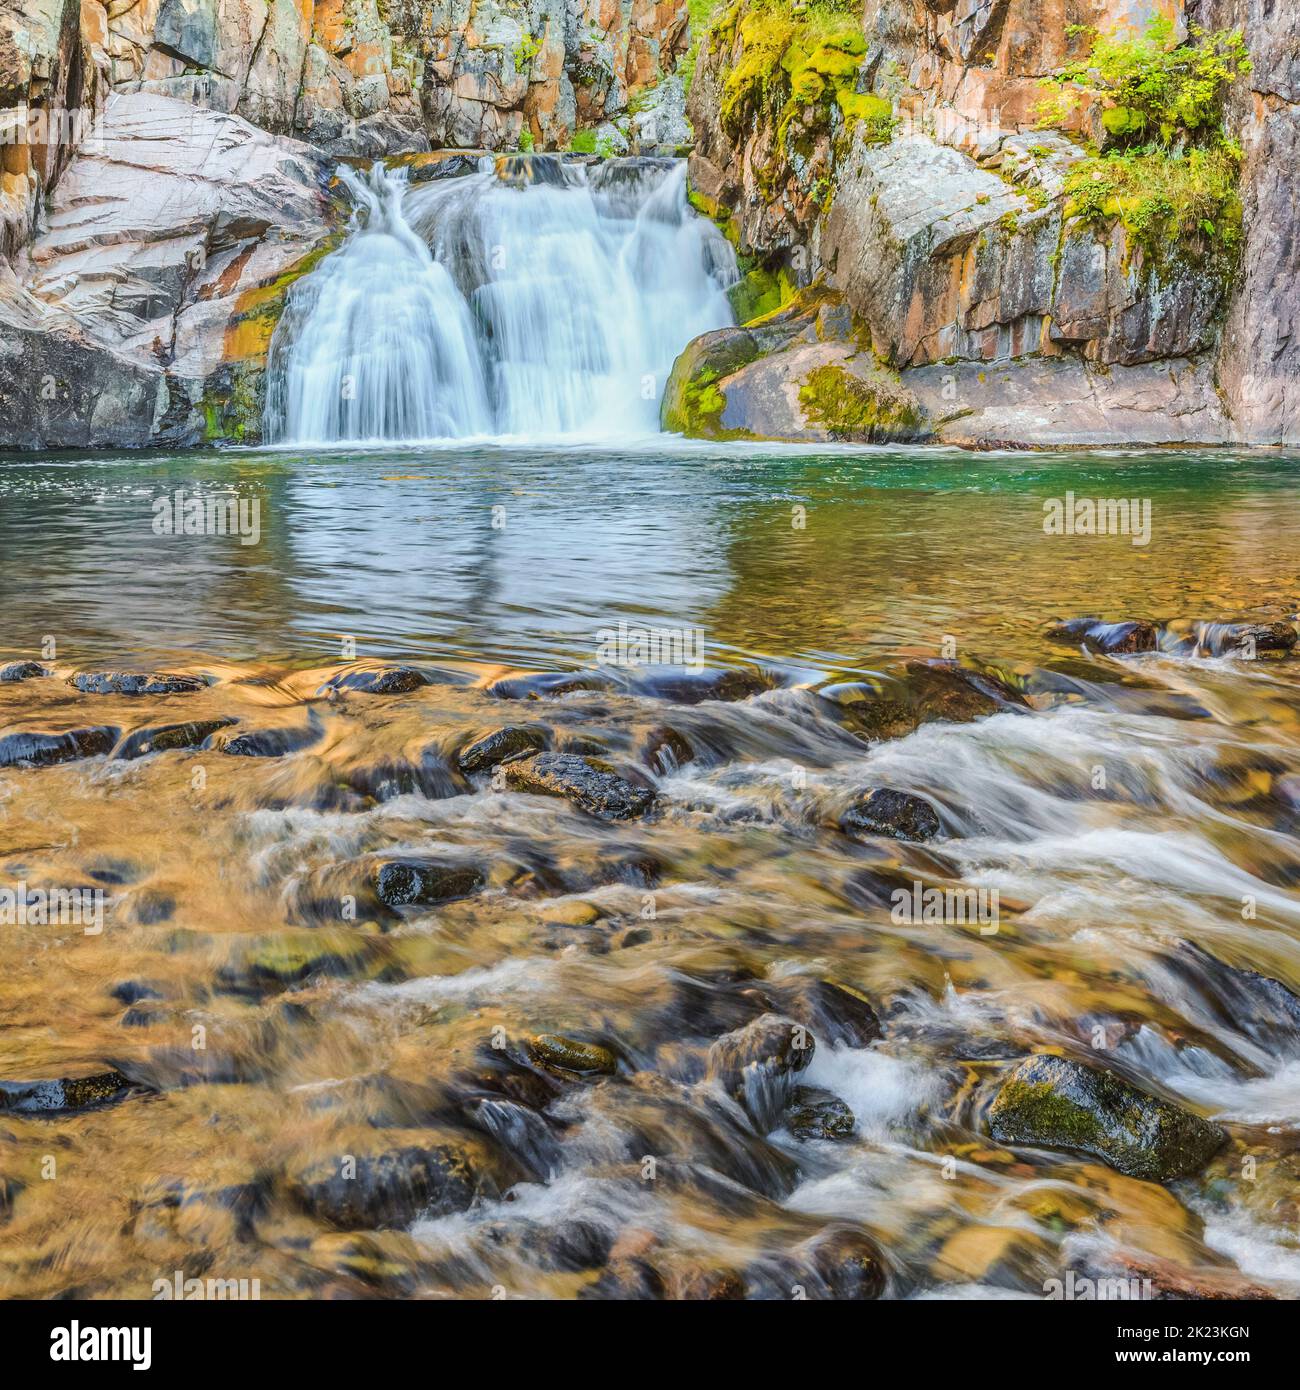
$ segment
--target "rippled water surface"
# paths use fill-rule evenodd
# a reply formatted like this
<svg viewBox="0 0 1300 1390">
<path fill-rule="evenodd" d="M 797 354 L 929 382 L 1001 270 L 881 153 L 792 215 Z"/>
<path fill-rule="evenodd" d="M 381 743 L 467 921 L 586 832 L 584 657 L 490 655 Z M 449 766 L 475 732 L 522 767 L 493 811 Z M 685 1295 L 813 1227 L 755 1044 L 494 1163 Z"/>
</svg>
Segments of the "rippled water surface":
<svg viewBox="0 0 1300 1390">
<path fill-rule="evenodd" d="M 104 727 L 117 754 L 134 731 L 190 721 L 214 726 L 204 746 L 0 769 L 0 885 L 101 891 L 104 929 L 8 920 L 0 929 L 0 1082 L 116 1075 L 110 1095 L 45 1111 L 0 1092 L 0 1290 L 9 1295 L 149 1295 L 160 1277 L 259 1278 L 262 1296 L 785 1297 L 846 1295 L 844 1250 L 870 1240 L 896 1297 L 1042 1293 L 1068 1270 L 1146 1278 L 1167 1289 L 1285 1294 L 1300 1292 L 1300 1019 L 1258 977 L 1300 993 L 1300 658 L 1252 661 L 1194 642 L 1199 621 L 1290 622 L 1300 602 L 1299 460 L 1278 455 L 984 456 L 937 451 L 722 451 L 650 442 L 625 449 L 480 447 L 0 460 L 0 658 L 43 661 L 49 675 L 0 684 L 0 736 Z M 1082 1154 L 993 1143 L 985 1114 L 992 1090 L 1014 1061 L 1038 1050 L 1101 1065 L 1228 1128 L 1230 1143 L 1198 1174 L 1163 1185 L 1126 1177 Z M 761 1014 L 805 1012 L 817 1048 L 801 1080 L 852 1110 L 851 1135 L 810 1140 L 728 1096 L 709 1072 L 715 1040 Z M 648 817 L 613 824 L 457 765 L 465 745 L 507 724 L 558 751 L 599 757 L 658 797 Z M 592 672 L 602 631 L 620 624 L 703 631 L 706 666 L 748 669 L 760 694 L 694 703 L 642 670 L 555 694 L 521 679 L 535 672 Z M 912 699 L 929 660 L 949 658 L 1007 683 L 1024 702 L 932 709 L 918 726 L 880 727 L 880 700 Z M 880 785 L 923 795 L 939 810 L 940 836 L 926 845 L 847 838 L 836 823 L 859 792 Z M 1045 535 L 1043 502 L 1067 495 L 1150 499 L 1152 539 Z M 259 537 L 156 535 L 153 502 L 178 490 L 256 500 Z M 367 891 L 378 865 L 415 860 L 473 870 L 474 890 L 436 907 L 386 908 Z M 998 924 L 894 921 L 890 893 L 910 884 L 998 890 Z M 1051 622 L 1083 615 L 1158 623 L 1162 650 L 1113 659 L 1047 640 Z M 202 675 L 195 693 L 81 694 L 68 676 L 123 668 Z M 553 1033 L 606 1049 L 615 1074 L 583 1077 L 543 1064 L 529 1040 Z M 431 683 L 391 696 L 327 689 L 340 670 L 416 667 Z M 869 999 L 883 1034 L 871 1042 L 818 1002 L 825 981 Z M 240 733 L 268 756 L 231 756 L 220 744 Z"/>
</svg>

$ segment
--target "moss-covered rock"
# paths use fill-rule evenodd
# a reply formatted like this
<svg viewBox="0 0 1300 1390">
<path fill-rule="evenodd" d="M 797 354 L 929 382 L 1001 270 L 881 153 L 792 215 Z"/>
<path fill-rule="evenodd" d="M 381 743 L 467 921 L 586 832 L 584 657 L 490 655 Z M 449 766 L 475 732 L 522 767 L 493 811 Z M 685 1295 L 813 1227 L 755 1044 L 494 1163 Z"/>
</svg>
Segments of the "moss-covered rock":
<svg viewBox="0 0 1300 1390">
<path fill-rule="evenodd" d="M 800 387 L 799 398 L 808 421 L 837 440 L 872 443 L 922 437 L 926 432 L 924 414 L 915 397 L 892 375 L 884 370 L 854 371 L 838 362 L 813 369 Z"/>
<path fill-rule="evenodd" d="M 737 437 L 743 433 L 726 429 L 721 420 L 728 401 L 718 383 L 760 357 L 758 341 L 744 329 L 725 329 L 703 335 L 694 340 L 677 359 L 668 382 L 661 410 L 661 421 L 663 430 L 699 439 L 725 439 Z"/>
<path fill-rule="evenodd" d="M 1098 1157 L 1126 1176 L 1164 1182 L 1198 1171 L 1227 1140 L 1226 1130 L 1179 1107 L 1146 1094 L 1109 1071 L 1094 1069 L 1058 1056 L 1043 1055 L 1025 1059 L 1004 1080 L 988 1111 L 989 1131 L 999 1143 L 1073 1150 Z"/>
<path fill-rule="evenodd" d="M 851 1137 L 856 1127 L 856 1119 L 847 1104 L 829 1092 L 813 1087 L 800 1086 L 795 1088 L 785 1119 L 787 1126 L 796 1137 L 805 1140 L 841 1141 Z"/>
</svg>

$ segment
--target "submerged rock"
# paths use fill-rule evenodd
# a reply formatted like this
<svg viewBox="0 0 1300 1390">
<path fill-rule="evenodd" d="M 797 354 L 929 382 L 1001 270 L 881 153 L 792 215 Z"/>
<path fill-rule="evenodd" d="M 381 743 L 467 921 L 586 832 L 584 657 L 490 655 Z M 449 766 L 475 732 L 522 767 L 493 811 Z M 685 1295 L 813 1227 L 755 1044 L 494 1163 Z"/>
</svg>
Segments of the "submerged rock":
<svg viewBox="0 0 1300 1390">
<path fill-rule="evenodd" d="M 234 718 L 219 718 L 206 721 L 193 721 L 160 726 L 152 726 L 134 731 L 125 738 L 117 748 L 114 755 L 117 760 L 132 760 L 157 752 L 198 747 L 215 732 L 238 723 Z"/>
<path fill-rule="evenodd" d="M 0 737 L 0 767 L 40 767 L 108 754 L 118 740 L 119 729 L 106 726 L 95 726 L 58 733 L 20 732 Z"/>
<path fill-rule="evenodd" d="M 181 674 L 161 673 L 102 672 L 98 673 L 81 673 L 69 678 L 68 683 L 84 694 L 114 694 L 130 696 L 196 693 L 208 688 L 208 682 L 202 677 Z"/>
<path fill-rule="evenodd" d="M 505 765 L 505 778 L 508 786 L 517 791 L 564 798 L 591 815 L 607 820 L 625 820 L 645 815 L 655 803 L 655 793 L 647 788 L 638 786 L 617 775 L 607 764 L 590 758 L 568 754 L 540 754 L 523 761 Z"/>
<path fill-rule="evenodd" d="M 1127 620 L 1109 623 L 1089 618 L 1082 618 L 1059 623 L 1048 629 L 1046 636 L 1051 640 L 1083 647 L 1092 652 L 1109 655 L 1125 655 L 1158 650 L 1159 630 L 1155 624 L 1146 620 Z"/>
<path fill-rule="evenodd" d="M 435 1217 L 466 1210 L 478 1196 L 499 1197 L 521 1174 L 483 1141 L 448 1131 L 375 1131 L 355 1135 L 337 1157 L 323 1158 L 307 1164 L 290 1177 L 290 1191 L 297 1204 L 307 1212 L 344 1230 L 385 1229 L 407 1225 L 422 1214 Z"/>
<path fill-rule="evenodd" d="M 329 680 L 321 689 L 321 693 L 339 692 L 368 694 L 384 696 L 408 693 L 432 683 L 424 673 L 409 667 L 388 667 L 374 670 L 363 670 L 340 673 Z"/>
<path fill-rule="evenodd" d="M 19 661 L 6 665 L 0 669 L 0 683 L 11 683 L 23 681 L 29 679 L 49 676 L 53 673 L 40 664 L 32 661 Z"/>
<path fill-rule="evenodd" d="M 508 700 L 533 699 L 562 696 L 567 694 L 608 689 L 611 683 L 607 677 L 595 672 L 578 672 L 574 673 L 540 673 L 497 680 L 487 687 L 487 693 L 496 698 Z"/>
<path fill-rule="evenodd" d="M 884 1293 L 888 1280 L 887 1266 L 878 1247 L 866 1234 L 854 1228 L 836 1227 L 824 1232 L 803 1248 L 802 1252 L 824 1282 L 831 1296 L 836 1299 L 864 1301 L 877 1299 Z"/>
<path fill-rule="evenodd" d="M 762 693 L 771 686 L 759 673 L 739 668 L 713 671 L 684 668 L 669 668 L 637 675 L 633 682 L 633 689 L 639 694 L 645 694 L 680 704 L 692 705 L 708 701 L 738 702 Z"/>
<path fill-rule="evenodd" d="M 876 789 L 858 800 L 842 814 L 839 824 L 844 833 L 855 839 L 886 836 L 902 841 L 923 842 L 932 839 L 939 834 L 941 827 L 939 816 L 932 804 L 919 796 L 890 789 Z"/>
<path fill-rule="evenodd" d="M 487 771 L 508 760 L 541 751 L 545 746 L 545 738 L 537 730 L 516 726 L 506 726 L 475 740 L 458 754 L 457 760 L 460 770 L 467 775 Z"/>
<path fill-rule="evenodd" d="M 946 721 L 968 722 L 1004 711 L 1025 711 L 1030 707 L 1023 695 L 998 676 L 984 670 L 978 670 L 945 660 L 916 660 L 905 663 L 904 677 L 909 703 L 920 722 Z"/>
<path fill-rule="evenodd" d="M 639 754 L 640 760 L 658 776 L 668 776 L 695 759 L 695 751 L 687 738 L 671 726 L 658 726 L 649 730 L 640 745 Z"/>
<path fill-rule="evenodd" d="M 880 1021 L 870 1002 L 856 991 L 833 982 L 806 975 L 797 975 L 766 983 L 763 988 L 780 1012 L 803 1024 L 825 1043 L 864 1049 L 883 1035 Z"/>
<path fill-rule="evenodd" d="M 1300 637 L 1295 627 L 1286 622 L 1258 623 L 1241 622 L 1237 623 L 1197 623 L 1187 644 L 1194 650 L 1205 652 L 1213 656 L 1231 655 L 1251 659 L 1278 659 L 1290 655 Z"/>
<path fill-rule="evenodd" d="M 1109 1071 L 1094 1069 L 1061 1057 L 1041 1054 L 1022 1061 L 1003 1082 L 989 1110 L 990 1133 L 999 1143 L 1074 1150 L 1096 1156 L 1126 1176 L 1164 1182 L 1198 1171 L 1227 1140 L 1226 1130 L 1170 1103 L 1146 1094 Z"/>
<path fill-rule="evenodd" d="M 217 741 L 216 745 L 224 755 L 258 758 L 277 758 L 297 752 L 318 742 L 324 732 L 319 722 L 313 721 L 305 726 L 247 730 Z"/>
<path fill-rule="evenodd" d="M 27 1082 L 0 1082 L 0 1110 L 28 1114 L 58 1114 L 82 1111 L 119 1099 L 132 1088 L 132 1083 L 118 1071 L 108 1071 L 80 1078 Z"/>
<path fill-rule="evenodd" d="M 804 1024 L 767 1012 L 745 1026 L 721 1036 L 710 1046 L 707 1064 L 707 1076 L 722 1086 L 723 1090 L 742 1106 L 762 1133 L 773 1128 L 789 1101 L 794 1087 L 794 1077 L 808 1067 L 815 1053 L 815 1040 Z"/>
<path fill-rule="evenodd" d="M 410 906 L 431 906 L 470 895 L 484 885 L 484 874 L 477 866 L 410 857 L 380 861 L 371 869 L 371 879 L 376 895 L 382 903 L 391 908 Z"/>
<path fill-rule="evenodd" d="M 540 1034 L 529 1040 L 528 1047 L 529 1053 L 537 1061 L 551 1068 L 581 1076 L 614 1074 L 617 1069 L 617 1059 L 611 1050 L 597 1044 L 585 1043 L 562 1035 Z"/>
<path fill-rule="evenodd" d="M 828 1091 L 816 1087 L 796 1086 L 785 1116 L 786 1125 L 796 1137 L 805 1140 L 818 1139 L 832 1141 L 844 1140 L 851 1137 L 856 1127 L 856 1119 L 848 1105 Z"/>
</svg>

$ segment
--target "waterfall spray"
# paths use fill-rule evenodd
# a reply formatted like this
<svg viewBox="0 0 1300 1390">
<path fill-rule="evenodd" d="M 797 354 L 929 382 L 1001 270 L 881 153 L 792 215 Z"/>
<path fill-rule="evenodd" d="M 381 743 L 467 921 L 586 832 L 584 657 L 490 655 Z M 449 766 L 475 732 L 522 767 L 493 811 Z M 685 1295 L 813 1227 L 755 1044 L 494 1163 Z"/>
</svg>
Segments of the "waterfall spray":
<svg viewBox="0 0 1300 1390">
<path fill-rule="evenodd" d="M 657 431 L 659 402 L 675 357 L 693 337 L 734 322 L 725 292 L 738 278 L 734 253 L 716 228 L 689 208 L 683 162 L 615 161 L 590 169 L 546 156 L 488 164 L 478 173 L 411 187 L 404 172 L 375 165 L 365 177 L 341 170 L 357 208 L 347 242 L 295 287 L 271 347 L 266 430 L 271 441 L 314 443 L 415 440 L 476 437 L 624 439 Z"/>
</svg>

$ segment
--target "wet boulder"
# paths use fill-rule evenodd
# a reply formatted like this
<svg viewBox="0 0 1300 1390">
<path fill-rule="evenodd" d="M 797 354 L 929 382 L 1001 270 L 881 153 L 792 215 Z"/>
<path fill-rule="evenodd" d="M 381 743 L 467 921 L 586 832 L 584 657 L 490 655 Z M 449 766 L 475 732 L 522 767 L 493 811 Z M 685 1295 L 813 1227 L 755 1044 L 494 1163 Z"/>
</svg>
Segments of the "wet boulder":
<svg viewBox="0 0 1300 1390">
<path fill-rule="evenodd" d="M 132 1083 L 118 1071 L 112 1070 L 81 1077 L 29 1082 L 0 1082 L 0 1110 L 23 1114 L 55 1115 L 79 1112 L 107 1104 L 122 1098 L 132 1089 Z"/>
<path fill-rule="evenodd" d="M 1004 1079 L 988 1111 L 989 1132 L 1001 1144 L 1073 1150 L 1097 1157 L 1128 1177 L 1164 1182 L 1198 1171 L 1227 1140 L 1226 1130 L 1175 1105 L 1146 1094 L 1107 1070 L 1095 1069 L 1059 1056 L 1043 1055 L 1026 1058 Z"/>
<path fill-rule="evenodd" d="M 1246 968 L 1230 966 L 1193 943 L 1183 941 L 1165 961 L 1182 983 L 1203 994 L 1220 1022 L 1244 1034 L 1274 1054 L 1293 1055 L 1300 1052 L 1300 998 L 1279 980 Z"/>
<path fill-rule="evenodd" d="M 606 675 L 592 671 L 571 673 L 539 673 L 499 679 L 488 686 L 487 693 L 494 698 L 509 700 L 536 699 L 609 689 L 612 683 Z"/>
<path fill-rule="evenodd" d="M 752 1022 L 717 1039 L 708 1050 L 707 1075 L 747 1112 L 760 1131 L 765 1132 L 776 1125 L 794 1090 L 794 1078 L 811 1064 L 815 1049 L 815 1039 L 804 1025 L 773 1013 L 765 1013 Z"/>
<path fill-rule="evenodd" d="M 1296 629 L 1289 622 L 1253 623 L 1247 622 L 1225 623 L 1196 623 L 1191 643 L 1193 649 L 1214 656 L 1228 655 L 1253 659 L 1279 659 L 1290 655 L 1300 637 Z"/>
<path fill-rule="evenodd" d="M 640 744 L 639 753 L 640 761 L 658 776 L 668 776 L 695 759 L 695 751 L 688 739 L 671 726 L 656 726 L 648 731 Z"/>
<path fill-rule="evenodd" d="M 388 696 L 409 693 L 431 683 L 427 675 L 411 667 L 386 667 L 343 672 L 331 678 L 320 690 L 323 694 L 356 693 L 380 696 Z"/>
<path fill-rule="evenodd" d="M 0 683 L 13 683 L 35 678 L 46 677 L 52 674 L 49 670 L 40 664 L 32 661 L 18 661 L 6 665 L 0 668 Z"/>
<path fill-rule="evenodd" d="M 878 1016 L 868 999 L 853 989 L 809 975 L 796 975 L 765 983 L 764 987 L 775 1008 L 785 1015 L 804 1025 L 826 1044 L 865 1048 L 882 1036 L 882 1028 Z"/>
<path fill-rule="evenodd" d="M 407 856 L 382 860 L 372 866 L 370 877 L 376 896 L 388 908 L 432 906 L 468 896 L 483 886 L 485 879 L 481 869 L 473 865 Z"/>
<path fill-rule="evenodd" d="M 851 1227 L 832 1227 L 809 1242 L 799 1252 L 811 1264 L 830 1297 L 839 1300 L 867 1301 L 882 1297 L 888 1282 L 888 1270 L 883 1256 L 874 1241 L 863 1232 Z"/>
<path fill-rule="evenodd" d="M 1108 655 L 1128 655 L 1157 650 L 1159 643 L 1159 630 L 1155 623 L 1145 620 L 1126 620 L 1115 622 L 1106 622 L 1089 618 L 1081 618 L 1058 623 L 1049 628 L 1046 635 L 1049 640 L 1083 648 L 1094 653 Z"/>
<path fill-rule="evenodd" d="M 769 682 L 758 672 L 741 668 L 721 670 L 697 670 L 690 668 L 664 667 L 637 673 L 631 685 L 635 693 L 651 696 L 677 704 L 694 705 L 707 701 L 738 702 L 760 694 L 770 688 Z"/>
<path fill-rule="evenodd" d="M 114 756 L 116 760 L 132 760 L 157 752 L 198 747 L 213 734 L 236 723 L 234 718 L 218 718 L 142 728 L 134 731 L 125 737 L 115 751 Z"/>
<path fill-rule="evenodd" d="M 369 1130 L 346 1136 L 337 1154 L 310 1161 L 289 1176 L 289 1193 L 302 1210 L 343 1230 L 380 1230 L 406 1226 L 422 1214 L 435 1217 L 467 1210 L 478 1197 L 499 1198 L 522 1174 L 483 1139 L 448 1130 Z"/>
<path fill-rule="evenodd" d="M 63 733 L 19 732 L 0 737 L 0 767 L 43 767 L 108 754 L 117 742 L 119 730 L 113 727 L 97 726 L 71 730 Z"/>
<path fill-rule="evenodd" d="M 297 727 L 277 727 L 261 729 L 251 729 L 217 739 L 214 744 L 222 753 L 231 756 L 255 758 L 276 758 L 290 755 L 313 745 L 321 739 L 323 731 L 319 721 L 313 720 L 307 724 Z"/>
<path fill-rule="evenodd" d="M 999 676 L 985 670 L 979 670 L 946 660 L 916 660 L 905 663 L 903 679 L 909 705 L 919 722 L 969 722 L 1001 712 L 1027 711 L 1029 706 L 1023 695 Z"/>
<path fill-rule="evenodd" d="M 100 672 L 96 673 L 80 673 L 69 678 L 68 683 L 83 694 L 139 696 L 148 696 L 196 693 L 208 688 L 208 682 L 200 676 L 169 673 Z"/>
<path fill-rule="evenodd" d="M 941 825 L 938 813 L 930 802 L 916 795 L 891 789 L 875 789 L 857 800 L 841 815 L 839 823 L 844 833 L 854 839 L 887 836 L 901 841 L 920 842 L 931 840 L 940 833 Z"/>
<path fill-rule="evenodd" d="M 538 730 L 518 726 L 505 726 L 479 738 L 461 750 L 456 759 L 461 772 L 467 775 L 490 771 L 501 763 L 539 752 L 545 747 L 545 738 Z"/>
<path fill-rule="evenodd" d="M 848 1105 L 830 1092 L 814 1087 L 796 1086 L 785 1114 L 785 1124 L 798 1139 L 837 1141 L 851 1138 L 856 1127 L 856 1119 Z"/>
<path fill-rule="evenodd" d="M 655 793 L 646 787 L 638 786 L 617 775 L 609 765 L 599 760 L 571 754 L 545 753 L 505 766 L 505 781 L 512 790 L 566 799 L 583 811 L 604 820 L 614 821 L 632 819 L 645 815 L 655 804 Z"/>
<path fill-rule="evenodd" d="M 617 1059 L 613 1051 L 602 1045 L 584 1042 L 556 1034 L 539 1034 L 529 1040 L 528 1051 L 533 1059 L 547 1068 L 578 1076 L 613 1075 L 617 1069 Z"/>
</svg>

